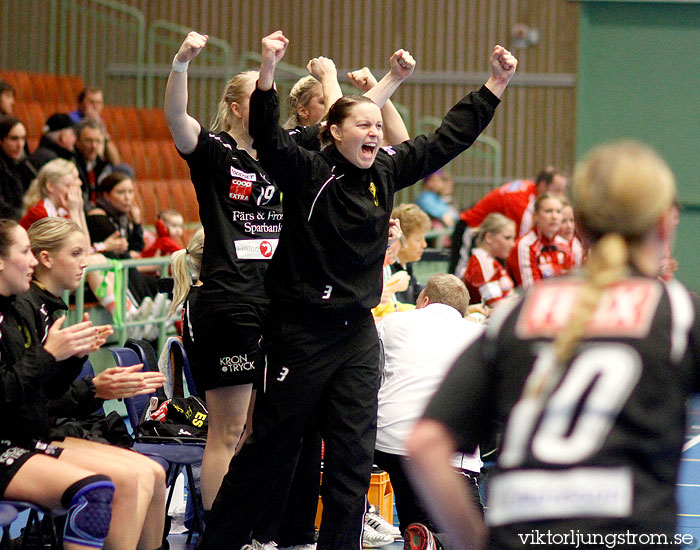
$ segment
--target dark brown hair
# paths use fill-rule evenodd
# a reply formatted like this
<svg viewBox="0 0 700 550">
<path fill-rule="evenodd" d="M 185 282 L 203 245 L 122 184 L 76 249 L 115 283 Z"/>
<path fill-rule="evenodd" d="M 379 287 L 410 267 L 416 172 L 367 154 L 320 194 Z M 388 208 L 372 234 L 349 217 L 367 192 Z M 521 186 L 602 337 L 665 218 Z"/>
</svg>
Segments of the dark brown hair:
<svg viewBox="0 0 700 550">
<path fill-rule="evenodd" d="M 0 257 L 7 258 L 8 251 L 14 240 L 12 236 L 13 230 L 19 225 L 15 220 L 9 219 L 0 219 Z"/>
<path fill-rule="evenodd" d="M 98 193 L 102 195 L 111 192 L 113 188 L 119 184 L 124 181 L 132 178 L 129 174 L 122 172 L 113 172 L 106 177 L 99 183 L 98 188 Z"/>
<path fill-rule="evenodd" d="M 342 97 L 335 102 L 328 112 L 327 119 L 327 123 L 322 129 L 320 133 L 320 137 L 322 144 L 328 144 L 333 143 L 333 138 L 330 132 L 330 127 L 333 125 L 340 126 L 342 123 L 350 114 L 351 109 L 356 105 L 362 103 L 367 103 L 376 104 L 370 99 L 366 97 L 358 95 L 351 95 Z"/>
</svg>

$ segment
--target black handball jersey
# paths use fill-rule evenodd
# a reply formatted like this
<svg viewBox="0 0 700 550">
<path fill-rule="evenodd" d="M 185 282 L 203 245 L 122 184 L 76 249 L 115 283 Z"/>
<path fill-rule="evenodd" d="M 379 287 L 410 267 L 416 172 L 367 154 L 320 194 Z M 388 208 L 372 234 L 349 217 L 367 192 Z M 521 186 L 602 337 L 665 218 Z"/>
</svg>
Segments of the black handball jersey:
<svg viewBox="0 0 700 550">
<path fill-rule="evenodd" d="M 238 149 L 235 141 L 226 131 L 216 134 L 202 128 L 194 152 L 183 156 L 189 166 L 199 205 L 199 212 L 205 235 L 201 275 L 203 286 L 199 296 L 202 302 L 222 299 L 261 302 L 268 301 L 262 283 L 270 259 L 275 251 L 282 223 L 282 210 L 280 193 L 270 177 L 246 151 Z"/>
<path fill-rule="evenodd" d="M 642 276 L 626 279 L 605 292 L 572 359 L 563 367 L 556 362 L 552 343 L 577 306 L 579 281 L 570 277 L 539 283 L 522 299 L 498 312 L 483 337 L 460 356 L 424 414 L 445 424 L 464 452 L 494 431 L 492 420 L 502 423 L 503 438 L 495 474 L 489 480 L 486 520 L 490 527 L 490 548 L 520 548 L 532 545 L 579 548 L 630 547 L 662 547 L 674 543 L 676 512 L 674 486 L 684 437 L 686 396 L 698 390 L 700 366 L 698 303 L 679 282 L 665 284 Z"/>
</svg>

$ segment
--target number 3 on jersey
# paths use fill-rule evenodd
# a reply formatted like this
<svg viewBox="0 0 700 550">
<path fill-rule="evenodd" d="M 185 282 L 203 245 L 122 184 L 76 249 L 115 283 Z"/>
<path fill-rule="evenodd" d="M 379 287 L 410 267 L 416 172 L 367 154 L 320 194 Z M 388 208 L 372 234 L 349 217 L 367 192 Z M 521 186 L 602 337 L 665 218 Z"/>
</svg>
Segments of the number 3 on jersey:
<svg viewBox="0 0 700 550">
<path fill-rule="evenodd" d="M 502 467 L 509 468 L 521 466 L 529 449 L 538 461 L 553 464 L 571 464 L 583 461 L 599 450 L 610 432 L 620 412 L 641 375 L 641 361 L 636 351 L 631 347 L 619 344 L 602 344 L 585 350 L 573 361 L 555 390 L 545 400 L 540 396 L 523 394 L 511 411 L 506 428 L 499 463 Z M 548 346 L 541 351 L 528 378 L 528 383 L 546 373 L 553 373 L 555 359 L 552 347 Z"/>
</svg>

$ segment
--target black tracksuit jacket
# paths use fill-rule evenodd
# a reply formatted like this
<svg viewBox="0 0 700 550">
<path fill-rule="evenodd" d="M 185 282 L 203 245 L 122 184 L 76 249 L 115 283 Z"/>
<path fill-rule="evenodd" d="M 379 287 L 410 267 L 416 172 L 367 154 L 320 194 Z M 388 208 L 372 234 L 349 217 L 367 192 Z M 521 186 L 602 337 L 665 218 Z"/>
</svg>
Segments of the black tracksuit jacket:
<svg viewBox="0 0 700 550">
<path fill-rule="evenodd" d="M 395 192 L 416 182 L 444 165 L 470 146 L 491 120 L 499 99 L 483 86 L 479 91 L 470 93 L 449 111 L 437 131 L 379 151 L 372 168 L 361 169 L 350 163 L 332 146 L 320 152 L 312 152 L 298 146 L 278 124 L 279 100 L 276 90 L 255 90 L 250 101 L 250 132 L 261 164 L 283 192 L 284 220 L 278 247 L 267 272 L 266 285 L 274 309 L 288 318 L 311 318 L 316 320 L 361 317 L 379 303 L 382 287 L 382 266 L 387 243 L 389 220 Z"/>
</svg>

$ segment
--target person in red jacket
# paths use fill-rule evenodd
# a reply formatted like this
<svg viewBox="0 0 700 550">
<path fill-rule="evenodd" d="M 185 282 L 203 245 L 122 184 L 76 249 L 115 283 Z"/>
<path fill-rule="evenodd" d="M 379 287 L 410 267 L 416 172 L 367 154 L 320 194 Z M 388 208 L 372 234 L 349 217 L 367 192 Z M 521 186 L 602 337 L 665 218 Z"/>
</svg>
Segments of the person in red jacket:
<svg viewBox="0 0 700 550">
<path fill-rule="evenodd" d="M 514 285 L 503 264 L 513 248 L 515 240 L 515 225 L 513 221 L 500 213 L 493 213 L 488 215 L 478 229 L 476 237 L 476 246 L 472 251 L 463 280 L 470 294 L 470 304 L 483 303 L 491 307 L 504 298 L 512 296 Z"/>
<path fill-rule="evenodd" d="M 567 180 L 566 176 L 555 167 L 547 167 L 540 172 L 535 180 L 516 180 L 505 184 L 492 191 L 483 197 L 471 208 L 462 212 L 460 217 L 469 227 L 476 227 L 480 225 L 487 215 L 493 212 L 498 212 L 512 219 L 516 225 L 516 236 L 522 236 L 532 228 L 533 224 L 534 200 L 545 193 L 557 196 L 563 196 L 566 190 Z"/>
<path fill-rule="evenodd" d="M 572 267 L 573 263 L 570 249 L 566 240 L 557 234 L 560 228 L 562 220 L 562 202 L 558 197 L 545 193 L 535 201 L 534 226 L 530 231 L 518 239 L 507 260 L 507 269 L 517 286 L 521 286 L 526 289 L 532 287 L 536 281 L 561 275 L 569 271 Z"/>
<path fill-rule="evenodd" d="M 157 256 L 169 256 L 174 252 L 183 248 L 182 241 L 182 237 L 184 233 L 184 218 L 180 213 L 173 209 L 169 209 L 159 213 L 155 226 L 158 237 L 154 243 L 147 249 L 142 252 L 141 257 L 146 258 Z"/>
<path fill-rule="evenodd" d="M 586 248 L 583 242 L 576 233 L 574 213 L 573 208 L 567 200 L 563 200 L 562 217 L 562 223 L 558 234 L 564 238 L 568 243 L 571 250 L 573 266 L 577 268 L 582 266 L 586 259 Z"/>
<path fill-rule="evenodd" d="M 460 216 L 460 221 L 453 235 L 452 256 L 449 270 L 462 279 L 470 256 L 473 234 L 469 229 L 478 227 L 490 213 L 496 212 L 504 215 L 515 222 L 515 238 L 522 236 L 532 228 L 533 222 L 534 203 L 537 197 L 545 193 L 563 197 L 566 191 L 568 179 L 562 172 L 551 166 L 543 169 L 537 176 L 535 180 L 520 179 L 509 182 L 493 190 L 483 197 L 471 208 L 462 212 Z"/>
</svg>

